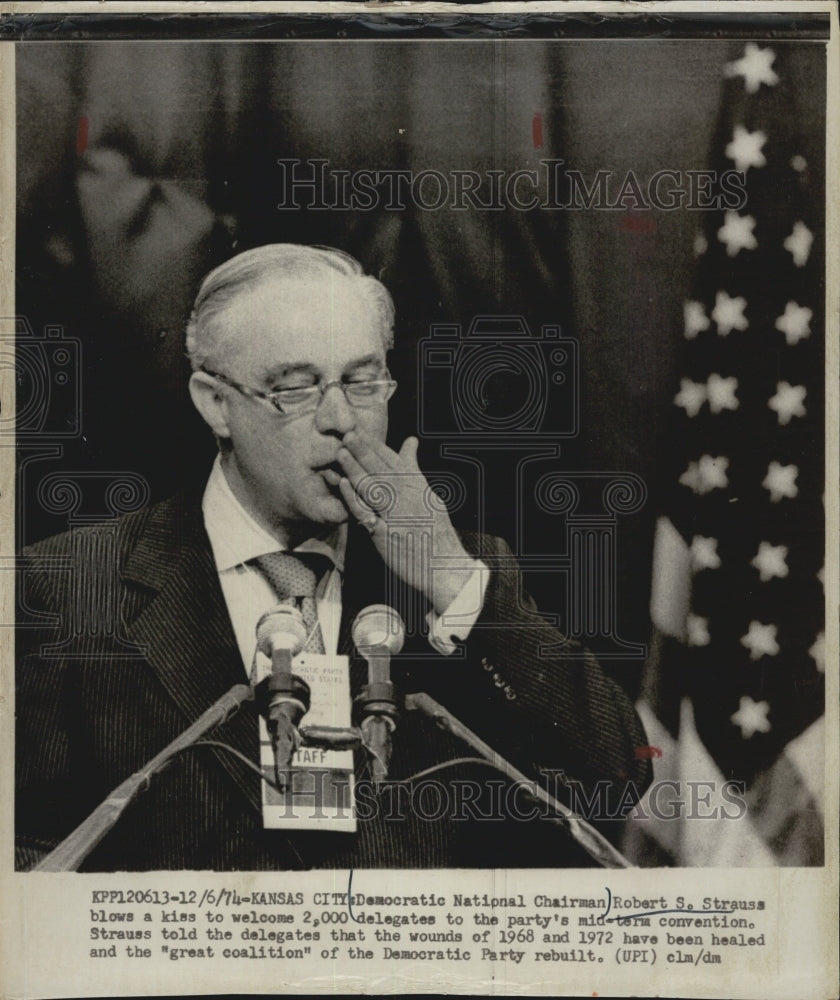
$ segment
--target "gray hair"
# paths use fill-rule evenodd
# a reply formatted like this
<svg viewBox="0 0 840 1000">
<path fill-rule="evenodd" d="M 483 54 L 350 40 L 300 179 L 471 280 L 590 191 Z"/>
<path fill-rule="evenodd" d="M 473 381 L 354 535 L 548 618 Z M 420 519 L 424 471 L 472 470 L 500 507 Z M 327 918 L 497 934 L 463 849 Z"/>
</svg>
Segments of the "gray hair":
<svg viewBox="0 0 840 1000">
<path fill-rule="evenodd" d="M 366 274 L 358 261 L 346 252 L 328 247 L 291 244 L 268 244 L 241 253 L 212 270 L 202 281 L 186 329 L 186 352 L 194 372 L 207 364 L 226 338 L 223 325 L 210 322 L 229 304 L 234 297 L 269 277 L 296 278 L 312 278 L 326 273 L 339 274 L 356 282 L 358 290 L 367 300 L 378 321 L 384 349 L 389 350 L 393 345 L 394 307 L 390 293 L 380 281 Z"/>
</svg>

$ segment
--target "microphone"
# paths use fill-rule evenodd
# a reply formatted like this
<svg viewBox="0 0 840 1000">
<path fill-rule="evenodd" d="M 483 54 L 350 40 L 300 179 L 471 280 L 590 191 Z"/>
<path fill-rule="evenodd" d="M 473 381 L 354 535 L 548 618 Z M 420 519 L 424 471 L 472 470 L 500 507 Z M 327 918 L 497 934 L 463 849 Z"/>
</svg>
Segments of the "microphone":
<svg viewBox="0 0 840 1000">
<path fill-rule="evenodd" d="M 300 743 L 299 722 L 310 708 L 311 696 L 309 685 L 301 678 L 292 673 L 292 659 L 305 645 L 307 633 L 300 611 L 291 605 L 279 604 L 263 614 L 257 623 L 256 636 L 258 650 L 271 660 L 271 674 L 256 687 L 259 707 L 266 720 L 271 739 L 275 765 L 275 779 L 280 790 L 285 791 L 291 783 L 291 760 Z"/>
<path fill-rule="evenodd" d="M 359 653 L 368 662 L 368 682 L 354 702 L 354 713 L 360 720 L 363 743 L 371 758 L 371 771 L 374 782 L 378 784 L 387 778 L 392 749 L 392 734 L 396 727 L 398 713 L 394 695 L 394 687 L 390 677 L 390 660 L 392 655 L 400 652 L 403 646 L 405 631 L 403 620 L 393 608 L 381 604 L 368 606 L 357 615 L 352 627 L 352 639 Z"/>
</svg>

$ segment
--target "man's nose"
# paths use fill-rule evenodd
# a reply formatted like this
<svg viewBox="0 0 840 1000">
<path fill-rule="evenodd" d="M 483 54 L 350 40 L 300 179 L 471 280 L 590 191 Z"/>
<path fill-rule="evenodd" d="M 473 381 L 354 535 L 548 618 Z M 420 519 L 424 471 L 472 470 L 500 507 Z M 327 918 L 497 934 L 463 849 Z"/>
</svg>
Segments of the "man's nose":
<svg viewBox="0 0 840 1000">
<path fill-rule="evenodd" d="M 356 412 L 354 408 L 348 401 L 340 383 L 334 383 L 326 388 L 321 398 L 315 417 L 316 428 L 323 433 L 334 432 L 343 435 L 354 429 L 356 425 Z"/>
</svg>

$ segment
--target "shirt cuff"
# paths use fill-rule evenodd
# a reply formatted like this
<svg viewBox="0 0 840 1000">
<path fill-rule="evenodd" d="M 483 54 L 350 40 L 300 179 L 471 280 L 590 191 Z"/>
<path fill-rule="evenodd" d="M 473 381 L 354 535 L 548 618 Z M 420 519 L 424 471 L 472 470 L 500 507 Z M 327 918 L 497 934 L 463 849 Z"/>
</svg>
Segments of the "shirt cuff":
<svg viewBox="0 0 840 1000">
<path fill-rule="evenodd" d="M 464 586 L 441 616 L 432 611 L 426 615 L 429 632 L 428 636 L 431 646 L 442 655 L 448 656 L 456 651 L 458 643 L 465 642 L 483 609 L 485 594 L 489 581 L 490 571 L 484 562 L 476 559 L 476 568 Z"/>
</svg>

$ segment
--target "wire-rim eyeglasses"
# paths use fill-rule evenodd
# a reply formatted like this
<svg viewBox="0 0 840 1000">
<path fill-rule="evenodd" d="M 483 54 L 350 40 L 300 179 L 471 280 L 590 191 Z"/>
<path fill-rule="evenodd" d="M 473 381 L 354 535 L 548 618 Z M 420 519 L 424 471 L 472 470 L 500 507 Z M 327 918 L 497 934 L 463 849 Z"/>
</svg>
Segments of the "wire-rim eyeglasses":
<svg viewBox="0 0 840 1000">
<path fill-rule="evenodd" d="M 397 387 L 397 382 L 391 378 L 347 382 L 336 380 L 309 386 L 280 389 L 265 392 L 243 384 L 224 374 L 202 366 L 199 371 L 231 387 L 245 396 L 270 404 L 274 410 L 284 415 L 303 413 L 316 410 L 327 390 L 334 386 L 341 389 L 348 403 L 355 408 L 374 407 L 386 403 L 393 395 Z"/>
</svg>

